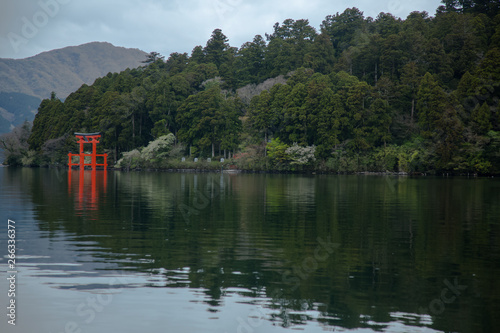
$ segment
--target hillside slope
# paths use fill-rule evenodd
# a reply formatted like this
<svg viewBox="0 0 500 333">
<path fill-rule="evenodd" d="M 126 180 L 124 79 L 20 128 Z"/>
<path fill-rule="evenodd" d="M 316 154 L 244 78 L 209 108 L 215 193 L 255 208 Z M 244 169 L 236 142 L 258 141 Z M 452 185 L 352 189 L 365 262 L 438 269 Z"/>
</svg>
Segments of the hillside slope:
<svg viewBox="0 0 500 333">
<path fill-rule="evenodd" d="M 109 72 L 119 72 L 127 68 L 135 68 L 141 65 L 141 61 L 145 59 L 146 53 L 137 49 L 129 49 L 121 47 L 116 47 L 109 43 L 97 42 L 79 45 L 42 53 L 33 57 L 22 59 L 0 59 L 0 92 L 14 92 L 42 98 L 50 97 L 51 91 L 55 91 L 60 98 L 65 98 L 72 92 L 76 90 L 83 84 L 92 84 L 95 79 L 105 75 Z"/>
<path fill-rule="evenodd" d="M 15 126 L 19 125 L 26 120 L 31 121 L 33 120 L 41 101 L 40 98 L 20 93 L 8 93 L 0 92 L 0 133 L 6 133 L 12 130 Z"/>
<path fill-rule="evenodd" d="M 38 100 L 50 97 L 52 91 L 56 92 L 57 97 L 64 99 L 72 92 L 77 90 L 83 84 L 92 84 L 96 78 L 104 76 L 110 72 L 119 72 L 129 68 L 135 68 L 141 65 L 141 61 L 146 58 L 146 53 L 137 49 L 129 49 L 121 47 L 116 47 L 109 43 L 99 42 L 94 42 L 77 46 L 73 46 L 42 53 L 26 59 L 0 59 L 0 93 L 8 94 L 8 98 L 1 98 L 0 103 L 0 133 L 26 120 L 32 121 L 38 105 L 27 113 L 32 117 L 27 117 L 25 112 L 19 114 L 19 109 L 25 110 L 25 104 L 31 105 L 34 97 Z"/>
</svg>

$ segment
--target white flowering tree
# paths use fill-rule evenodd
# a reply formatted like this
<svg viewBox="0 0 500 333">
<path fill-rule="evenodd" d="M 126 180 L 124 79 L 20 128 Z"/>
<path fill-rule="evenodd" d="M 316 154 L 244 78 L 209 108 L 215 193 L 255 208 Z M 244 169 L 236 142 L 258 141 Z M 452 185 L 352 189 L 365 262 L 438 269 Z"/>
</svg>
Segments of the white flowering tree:
<svg viewBox="0 0 500 333">
<path fill-rule="evenodd" d="M 147 147 L 146 147 L 141 150 L 135 149 L 132 151 L 123 153 L 123 157 L 117 162 L 116 166 L 120 168 L 134 168 L 152 161 L 155 159 L 159 159 L 167 157 L 175 142 L 175 137 L 171 132 L 170 134 L 162 136 L 153 141 L 150 142 Z"/>
<path fill-rule="evenodd" d="M 297 143 L 293 143 L 293 145 L 286 149 L 286 154 L 288 154 L 291 160 L 290 164 L 295 165 L 307 165 L 315 161 L 315 153 L 316 147 L 314 146 L 300 147 Z"/>
<path fill-rule="evenodd" d="M 116 167 L 123 168 L 130 168 L 137 167 L 137 163 L 140 161 L 141 157 L 141 152 L 137 149 L 131 150 L 133 151 L 123 153 L 123 157 L 116 163 Z"/>
<path fill-rule="evenodd" d="M 161 158 L 166 156 L 172 147 L 175 142 L 175 137 L 171 132 L 170 134 L 162 136 L 153 141 L 150 142 L 147 147 L 142 150 L 141 154 L 144 159 L 149 160 L 155 158 Z"/>
</svg>

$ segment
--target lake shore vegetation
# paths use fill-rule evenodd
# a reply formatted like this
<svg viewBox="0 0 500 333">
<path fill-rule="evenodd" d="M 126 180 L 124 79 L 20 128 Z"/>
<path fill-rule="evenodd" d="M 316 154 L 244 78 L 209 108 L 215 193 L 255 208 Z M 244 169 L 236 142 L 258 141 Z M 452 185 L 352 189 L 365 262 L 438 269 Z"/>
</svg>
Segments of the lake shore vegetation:
<svg viewBox="0 0 500 333">
<path fill-rule="evenodd" d="M 232 47 L 221 29 L 215 29 L 205 46 L 196 46 L 191 53 L 172 53 L 167 59 L 154 52 L 149 55 L 144 66 L 99 78 L 93 85 L 83 85 L 63 102 L 55 94 L 41 102 L 32 127 L 25 125 L 0 139 L 8 165 L 67 165 L 67 152 L 78 150 L 72 132 L 102 132 L 99 153 L 108 152 L 111 165 L 127 169 L 144 168 L 163 169 L 180 168 L 235 169 L 261 171 L 379 172 L 481 174 L 500 174 L 500 5 L 489 1 L 486 7 L 479 1 L 472 1 L 473 6 L 464 6 L 461 1 L 444 1 L 432 17 L 426 12 L 413 12 L 404 20 L 387 13 L 380 13 L 376 18 L 366 17 L 356 8 L 348 8 L 344 12 L 326 16 L 319 29 L 312 27 L 307 19 L 288 20 L 275 24 L 271 33 L 257 36 L 239 48 Z"/>
</svg>

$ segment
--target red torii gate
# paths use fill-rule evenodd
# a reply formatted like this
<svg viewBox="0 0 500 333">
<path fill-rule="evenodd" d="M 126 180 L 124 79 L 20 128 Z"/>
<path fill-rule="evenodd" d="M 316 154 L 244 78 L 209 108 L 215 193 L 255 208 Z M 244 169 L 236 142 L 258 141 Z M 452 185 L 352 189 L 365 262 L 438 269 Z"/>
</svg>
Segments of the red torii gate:
<svg viewBox="0 0 500 333">
<path fill-rule="evenodd" d="M 80 140 L 78 142 L 80 145 L 80 154 L 72 154 L 71 151 L 68 155 L 69 159 L 68 165 L 70 169 L 74 166 L 80 166 L 80 170 L 84 170 L 85 166 L 91 166 L 92 170 L 96 170 L 96 166 L 102 166 L 107 170 L 107 154 L 96 154 L 96 146 L 101 136 L 100 132 L 95 133 L 74 133 L 75 137 Z M 84 144 L 89 143 L 93 146 L 92 154 L 84 154 Z M 100 157 L 104 157 L 104 164 L 98 164 L 96 160 L 98 156 Z M 73 156 L 80 156 L 79 163 L 73 163 L 72 160 Z M 90 155 L 91 159 L 91 163 L 85 163 L 85 157 Z"/>
</svg>

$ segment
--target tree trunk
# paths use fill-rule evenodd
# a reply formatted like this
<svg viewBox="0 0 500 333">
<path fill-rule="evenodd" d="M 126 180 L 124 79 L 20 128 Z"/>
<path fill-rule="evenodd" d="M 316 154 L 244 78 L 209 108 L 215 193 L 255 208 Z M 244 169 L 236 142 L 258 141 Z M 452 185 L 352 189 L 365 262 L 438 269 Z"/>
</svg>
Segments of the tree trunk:
<svg viewBox="0 0 500 333">
<path fill-rule="evenodd" d="M 214 156 L 214 143 L 212 143 L 212 159 Z"/>
<path fill-rule="evenodd" d="M 411 122 L 413 122 L 414 113 L 415 103 L 415 99 L 412 99 L 412 103 L 411 114 Z"/>
<path fill-rule="evenodd" d="M 115 127 L 115 164 L 118 160 L 118 151 L 117 144 L 118 140 L 117 140 L 118 138 L 116 125 Z"/>
<path fill-rule="evenodd" d="M 135 147 L 135 118 L 133 114 L 132 116 L 132 120 L 133 134 L 132 132 L 133 141 L 134 149 Z"/>
<path fill-rule="evenodd" d="M 267 148 L 266 150 L 268 140 L 267 135 L 267 128 L 265 131 L 265 148 L 264 146 L 265 157 L 267 157 Z"/>
</svg>

